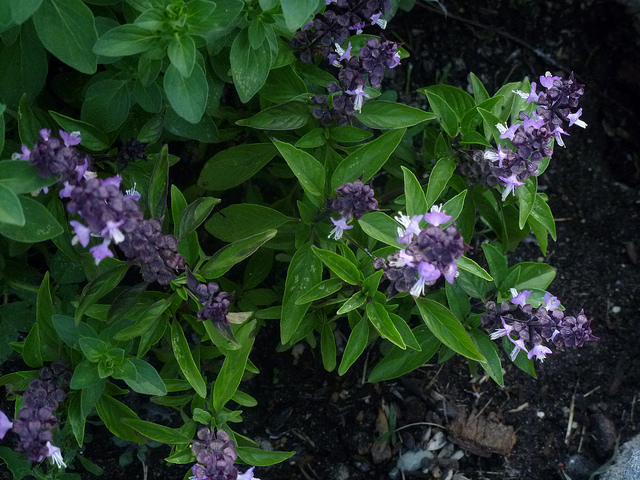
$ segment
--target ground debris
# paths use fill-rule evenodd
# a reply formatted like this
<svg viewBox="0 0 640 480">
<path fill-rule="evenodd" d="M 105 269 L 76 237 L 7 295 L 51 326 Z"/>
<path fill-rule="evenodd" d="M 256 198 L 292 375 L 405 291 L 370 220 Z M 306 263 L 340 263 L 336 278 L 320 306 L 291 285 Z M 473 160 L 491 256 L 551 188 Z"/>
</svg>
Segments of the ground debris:
<svg viewBox="0 0 640 480">
<path fill-rule="evenodd" d="M 479 456 L 489 457 L 494 453 L 502 455 L 509 455 L 514 446 L 516 441 L 516 436 L 513 427 L 500 422 L 493 413 L 486 415 L 480 415 L 473 411 L 469 416 L 463 411 L 453 423 L 450 428 L 449 435 L 449 439 L 463 448 Z"/>
</svg>

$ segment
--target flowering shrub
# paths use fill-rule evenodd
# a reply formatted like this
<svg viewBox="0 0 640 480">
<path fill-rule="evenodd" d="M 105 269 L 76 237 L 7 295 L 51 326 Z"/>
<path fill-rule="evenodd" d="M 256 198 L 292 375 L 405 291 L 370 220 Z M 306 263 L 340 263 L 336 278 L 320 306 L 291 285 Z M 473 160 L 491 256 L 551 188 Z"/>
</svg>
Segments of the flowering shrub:
<svg viewBox="0 0 640 480">
<path fill-rule="evenodd" d="M 509 266 L 507 254 L 532 232 L 544 255 L 555 230 L 553 215 L 536 182 L 570 128 L 586 127 L 578 103 L 585 90 L 572 75 L 566 80 L 546 72 L 537 81 L 508 83 L 491 97 L 476 75 L 470 74 L 473 95 L 447 84 L 419 89 L 429 100 L 430 112 L 395 102 L 394 91 L 381 91 L 386 70 L 400 67 L 409 52 L 380 34 L 399 6 L 388 0 L 224 0 L 111 0 L 107 2 L 8 0 L 2 11 L 0 64 L 6 67 L 0 85 L 0 259 L 4 303 L 0 307 L 0 327 L 8 341 L 0 346 L 0 360 L 28 366 L 0 378 L 16 400 L 15 414 L 0 411 L 0 439 L 37 465 L 49 457 L 51 469 L 100 469 L 83 456 L 86 423 L 98 424 L 120 439 L 142 445 L 152 441 L 169 445 L 166 461 L 185 465 L 185 472 L 194 479 L 250 479 L 262 467 L 285 460 L 295 452 L 266 452 L 236 430 L 242 411 L 259 401 L 241 390 L 243 379 L 259 372 L 250 358 L 255 338 L 267 322 L 277 322 L 283 349 L 304 341 L 319 348 L 324 368 L 344 374 L 367 349 L 380 353 L 368 374 L 370 383 L 398 377 L 419 367 L 435 355 L 455 352 L 480 365 L 500 386 L 504 383 L 497 338 L 511 361 L 535 377 L 534 360 L 596 339 L 584 312 L 571 317 L 547 290 L 556 273 L 547 263 L 525 262 Z M 164 426 L 144 419 L 121 398 L 133 391 L 176 413 L 175 422 Z M 344 351 L 337 352 L 335 332 L 349 336 Z M 0 456 L 12 469 L 18 460 L 1 447 Z M 405 153 L 420 143 L 424 159 Z M 48 72 L 55 80 L 44 89 Z M 47 72 L 55 56 L 58 67 Z"/>
</svg>

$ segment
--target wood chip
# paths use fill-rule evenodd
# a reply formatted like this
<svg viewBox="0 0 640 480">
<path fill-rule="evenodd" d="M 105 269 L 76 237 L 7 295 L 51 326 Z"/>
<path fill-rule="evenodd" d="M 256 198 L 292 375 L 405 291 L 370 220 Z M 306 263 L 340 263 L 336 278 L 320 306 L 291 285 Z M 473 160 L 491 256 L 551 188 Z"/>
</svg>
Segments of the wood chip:
<svg viewBox="0 0 640 480">
<path fill-rule="evenodd" d="M 450 431 L 449 439 L 463 448 L 477 455 L 485 457 L 489 457 L 494 453 L 507 456 L 512 450 L 516 441 L 516 436 L 513 427 L 502 423 L 497 420 L 493 414 L 485 415 L 479 415 L 474 411 L 468 417 L 465 412 L 461 413 L 451 426 Z"/>
</svg>

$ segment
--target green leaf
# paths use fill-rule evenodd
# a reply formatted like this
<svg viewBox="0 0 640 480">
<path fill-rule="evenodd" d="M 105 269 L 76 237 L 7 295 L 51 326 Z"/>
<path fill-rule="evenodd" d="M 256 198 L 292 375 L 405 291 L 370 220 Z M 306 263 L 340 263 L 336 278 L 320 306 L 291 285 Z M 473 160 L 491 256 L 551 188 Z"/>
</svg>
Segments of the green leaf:
<svg viewBox="0 0 640 480">
<path fill-rule="evenodd" d="M 106 135 L 99 129 L 93 125 L 61 114 L 49 109 L 49 113 L 52 117 L 60 126 L 60 127 L 68 132 L 76 131 L 80 132 L 81 140 L 81 145 L 86 148 L 93 151 L 100 151 L 108 148 L 111 143 Z"/>
<path fill-rule="evenodd" d="M 280 68 L 272 68 L 263 87 L 259 91 L 260 97 L 274 103 L 279 104 L 289 101 L 308 91 L 305 83 L 291 66 L 285 66 Z"/>
<path fill-rule="evenodd" d="M 444 157 L 439 159 L 430 174 L 429 177 L 426 195 L 426 204 L 428 210 L 437 200 L 446 187 L 454 172 L 456 167 L 455 161 L 449 157 Z"/>
<path fill-rule="evenodd" d="M 216 125 L 211 116 L 206 113 L 206 109 L 199 122 L 193 124 L 177 114 L 170 106 L 166 111 L 163 126 L 166 130 L 177 136 L 187 139 L 191 139 L 206 143 L 213 143 L 219 141 L 219 133 Z"/>
<path fill-rule="evenodd" d="M 469 94 L 458 88 L 447 85 L 435 85 L 433 86 L 424 88 L 417 90 L 421 93 L 427 96 L 431 107 L 443 128 L 450 137 L 454 137 L 458 134 L 460 122 L 467 111 L 475 107 L 475 102 Z"/>
<path fill-rule="evenodd" d="M 317 257 L 334 273 L 340 278 L 349 284 L 356 285 L 364 279 L 362 272 L 352 263 L 347 259 L 333 252 L 312 246 L 312 250 Z"/>
<path fill-rule="evenodd" d="M 94 83 L 89 86 L 87 90 L 85 100 L 82 106 L 81 116 L 84 121 L 94 125 L 98 128 L 104 131 L 112 131 L 118 129 L 125 121 L 129 115 L 130 105 L 129 85 L 127 80 L 103 80 Z"/>
<path fill-rule="evenodd" d="M 275 155 L 277 151 L 273 145 L 265 143 L 239 145 L 223 150 L 207 161 L 203 168 L 198 181 L 198 186 L 204 189 L 218 191 L 230 189 L 246 181 L 263 168 Z"/>
<path fill-rule="evenodd" d="M 463 211 L 467 191 L 466 189 L 461 192 L 447 201 L 443 205 L 442 210 L 452 217 L 452 221 L 456 221 Z"/>
<path fill-rule="evenodd" d="M 542 253 L 545 257 L 547 253 L 548 243 L 548 231 L 544 225 L 539 222 L 531 216 L 528 217 L 527 222 L 535 236 Z"/>
<path fill-rule="evenodd" d="M 382 212 L 375 211 L 365 214 L 362 219 L 358 221 L 359 225 L 366 234 L 375 239 L 388 245 L 400 248 L 400 245 L 397 240 L 398 236 L 397 228 L 401 226 L 396 221 L 386 214 Z"/>
<path fill-rule="evenodd" d="M 287 222 L 296 220 L 268 207 L 250 204 L 236 204 L 228 207 L 215 214 L 204 226 L 214 236 L 226 242 L 232 242 L 252 236 L 271 229 L 276 229 Z"/>
<path fill-rule="evenodd" d="M 336 366 L 336 347 L 335 338 L 333 330 L 328 323 L 325 323 L 322 328 L 321 333 L 321 339 L 320 343 L 322 360 L 324 368 L 329 372 L 334 370 Z"/>
<path fill-rule="evenodd" d="M 416 301 L 422 319 L 436 337 L 447 346 L 458 353 L 470 359 L 482 362 L 486 362 L 486 360 L 478 351 L 468 334 L 457 318 L 443 305 L 435 301 L 422 298 L 418 298 Z"/>
<path fill-rule="evenodd" d="M 194 65 L 192 73 L 189 77 L 182 76 L 179 70 L 172 64 L 167 69 L 164 76 L 163 87 L 171 106 L 176 113 L 187 121 L 193 124 L 197 124 L 201 119 L 206 107 L 208 92 L 208 85 L 203 69 L 197 64 Z"/>
<path fill-rule="evenodd" d="M 374 101 L 366 102 L 362 108 L 362 113 L 356 114 L 356 118 L 365 125 L 370 128 L 383 129 L 390 128 L 390 129 L 410 127 L 425 121 L 431 120 L 437 118 L 434 113 L 428 112 L 399 103 L 378 100 Z"/>
<path fill-rule="evenodd" d="M 284 461 L 293 456 L 295 452 L 266 451 L 250 447 L 237 447 L 237 452 L 240 459 L 246 464 L 258 466 L 264 466 L 273 465 Z"/>
<path fill-rule="evenodd" d="M 527 354 L 521 350 L 513 361 L 514 365 L 532 377 L 537 379 L 537 376 L 534 365 L 533 360 L 527 358 Z M 511 356 L 512 353 L 516 346 L 504 336 L 502 339 L 502 345 L 505 352 Z"/>
<path fill-rule="evenodd" d="M 311 116 L 309 107 L 305 102 L 294 100 L 265 109 L 249 118 L 238 120 L 235 124 L 257 129 L 268 130 L 292 130 L 300 128 L 306 125 Z"/>
<path fill-rule="evenodd" d="M 556 275 L 556 269 L 548 264 L 536 262 L 521 262 L 508 271 L 509 274 L 513 268 L 519 268 L 519 275 L 517 284 L 512 287 L 519 291 L 533 289 L 546 290 L 555 277 Z"/>
<path fill-rule="evenodd" d="M 368 381 L 372 383 L 397 378 L 418 368 L 428 361 L 436 352 L 442 344 L 440 342 L 425 325 L 421 325 L 411 330 L 420 346 L 420 350 L 405 350 L 394 346 L 390 352 L 373 368 L 369 376 Z"/>
<path fill-rule="evenodd" d="M 501 123 L 500 118 L 496 117 L 493 113 L 485 109 L 478 107 L 478 111 L 483 119 L 483 122 L 485 134 L 489 139 L 489 134 L 494 141 L 498 143 L 500 139 L 499 140 L 500 133 L 496 126 L 499 123 Z"/>
<path fill-rule="evenodd" d="M 207 386 L 200 372 L 199 368 L 196 364 L 191 353 L 190 347 L 186 339 L 182 328 L 178 322 L 174 320 L 171 327 L 171 344 L 174 355 L 183 374 L 200 397 L 206 398 L 207 392 Z"/>
<path fill-rule="evenodd" d="M 309 21 L 313 14 L 317 12 L 320 3 L 316 0 L 280 0 L 280 2 L 284 16 L 287 28 L 292 32 L 299 29 L 308 21 Z"/>
<path fill-rule="evenodd" d="M 20 25 L 30 18 L 40 7 L 43 1 L 44 0 L 8 0 L 8 6 L 11 12 L 13 23 Z"/>
<path fill-rule="evenodd" d="M 19 227 L 24 226 L 26 222 L 21 203 L 17 195 L 0 179 L 0 223 L 3 223 L 7 225 L 15 225 Z"/>
<path fill-rule="evenodd" d="M 479 330 L 475 329 L 470 331 L 471 338 L 478 350 L 487 360 L 486 362 L 481 362 L 481 365 L 498 385 L 504 386 L 503 373 L 501 362 L 498 354 L 496 345 L 487 334 Z"/>
<path fill-rule="evenodd" d="M 154 367 L 148 363 L 140 359 L 134 358 L 130 358 L 126 360 L 134 366 L 136 374 L 136 379 L 124 378 L 124 379 L 128 386 L 132 388 L 136 392 L 148 395 L 166 395 L 167 391 L 166 386 Z"/>
<path fill-rule="evenodd" d="M 70 388 L 76 390 L 88 388 L 98 384 L 104 381 L 100 376 L 96 364 L 91 362 L 88 360 L 84 360 L 76 365 L 70 384 Z"/>
<path fill-rule="evenodd" d="M 243 103 L 247 103 L 263 86 L 267 78 L 272 62 L 271 48 L 266 41 L 257 49 L 252 48 L 249 41 L 248 29 L 243 29 L 237 35 L 232 45 L 230 54 L 231 68 L 230 72 L 240 99 Z"/>
<path fill-rule="evenodd" d="M 233 266 L 251 255 L 266 242 L 276 235 L 277 230 L 271 229 L 263 232 L 232 243 L 218 251 L 202 268 L 200 273 L 207 279 L 214 279 L 220 277 L 225 273 Z"/>
<path fill-rule="evenodd" d="M 210 197 L 200 197 L 193 202 L 183 211 L 178 224 L 177 235 L 178 239 L 182 239 L 195 230 L 205 221 L 212 211 L 215 205 L 219 203 L 221 199 Z"/>
<path fill-rule="evenodd" d="M 312 287 L 320 282 L 322 278 L 322 263 L 318 257 L 312 252 L 311 247 L 308 243 L 299 248 L 294 255 L 288 268 L 282 307 L 282 313 L 280 325 L 281 336 L 281 340 L 283 344 L 287 343 L 295 333 L 308 309 L 309 305 L 296 305 L 296 300 Z"/>
<path fill-rule="evenodd" d="M 26 94 L 23 94 L 20 99 L 18 110 L 18 129 L 21 142 L 26 145 L 33 145 L 42 138 L 39 133 L 40 129 L 40 122 L 35 116 L 31 108 Z"/>
<path fill-rule="evenodd" d="M 304 151 L 297 148 L 290 144 L 273 139 L 272 140 L 279 152 L 298 179 L 302 187 L 310 196 L 321 197 L 323 194 L 325 182 L 325 171 L 323 165 L 311 155 Z"/>
<path fill-rule="evenodd" d="M 148 442 L 144 434 L 140 434 L 133 428 L 125 423 L 125 419 L 137 419 L 140 421 L 135 413 L 125 405 L 112 397 L 108 395 L 102 395 L 96 406 L 99 415 L 109 430 L 115 435 L 123 439 L 136 443 L 142 444 Z"/>
<path fill-rule="evenodd" d="M 91 50 L 98 39 L 93 12 L 80 0 L 46 0 L 33 16 L 33 20 L 40 39 L 46 49 L 63 62 L 81 72 L 87 74 L 95 74 L 97 67 L 97 55 Z"/>
<path fill-rule="evenodd" d="M 412 216 L 426 213 L 428 210 L 424 193 L 420 183 L 412 172 L 402 165 L 402 169 L 404 177 L 404 187 L 407 215 L 411 217 Z"/>
<path fill-rule="evenodd" d="M 212 16 L 194 24 L 189 18 L 189 28 L 191 33 L 195 33 L 203 36 L 210 42 L 223 36 L 235 28 L 238 22 L 238 18 L 243 10 L 245 2 L 241 0 L 224 0 L 224 2 L 218 2 Z M 188 14 L 192 14 L 192 8 L 199 8 L 198 2 L 191 1 L 186 4 L 187 8 Z M 191 31 L 193 25 L 196 29 Z M 197 4 L 192 7 L 192 3 Z"/>
<path fill-rule="evenodd" d="M 493 277 L 475 262 L 467 257 L 460 257 L 456 262 L 459 269 L 464 270 L 478 277 L 488 281 L 493 281 Z"/>
<path fill-rule="evenodd" d="M 251 320 L 242 327 L 237 333 L 241 348 L 234 350 L 228 352 L 218 375 L 215 381 L 212 394 L 212 407 L 215 412 L 219 412 L 222 408 L 233 396 L 237 390 L 245 370 L 249 354 L 253 345 L 255 337 L 249 336 L 255 325 L 255 320 Z"/>
<path fill-rule="evenodd" d="M 296 300 L 296 305 L 304 305 L 331 295 L 342 289 L 343 283 L 341 279 L 336 278 L 332 278 L 320 282 L 309 289 Z"/>
<path fill-rule="evenodd" d="M 139 313 L 135 314 L 135 323 L 116 332 L 113 338 L 117 341 L 126 341 L 144 334 L 157 324 L 163 313 L 171 304 L 173 297 L 167 297 L 159 300 L 150 305 Z M 131 299 L 135 298 L 137 292 L 133 292 Z M 126 319 L 126 315 L 121 315 Z M 109 313 L 112 312 L 110 307 Z"/>
<path fill-rule="evenodd" d="M 41 347 L 41 343 L 38 323 L 34 323 L 24 342 L 24 348 L 22 354 L 24 362 L 30 367 L 34 368 L 38 368 L 43 365 Z"/>
<path fill-rule="evenodd" d="M 488 99 L 489 99 L 489 95 L 486 89 L 478 77 L 474 73 L 470 73 L 470 80 L 474 94 L 475 100 L 477 104 L 481 103 Z"/>
<path fill-rule="evenodd" d="M 530 214 L 534 219 L 543 225 L 551 235 L 555 241 L 557 238 L 555 223 L 553 215 L 549 207 L 542 194 L 536 194 L 535 202 Z"/>
<path fill-rule="evenodd" d="M 528 218 L 534 206 L 534 203 L 536 199 L 537 187 L 537 177 L 531 176 L 525 181 L 525 185 L 516 188 L 515 192 L 518 199 L 519 213 L 519 228 L 522 229 L 526 224 Z"/>
<path fill-rule="evenodd" d="M 168 56 L 171 63 L 183 77 L 189 77 L 193 70 L 195 64 L 196 54 L 196 48 L 194 40 L 188 35 L 182 35 L 176 34 L 169 44 L 167 51 Z"/>
<path fill-rule="evenodd" d="M 341 306 L 337 312 L 338 316 L 348 312 L 356 309 L 365 304 L 367 300 L 367 296 L 362 292 L 357 292 L 351 297 Z"/>
<path fill-rule="evenodd" d="M 61 315 L 53 315 L 51 319 L 54 329 L 62 341 L 72 348 L 79 350 L 78 340 L 82 337 L 90 337 L 97 338 L 97 334 L 94 329 L 85 323 L 76 324 L 72 317 Z"/>
<path fill-rule="evenodd" d="M 188 33 L 191 34 L 206 36 L 212 29 L 216 28 L 214 22 L 220 8 L 213 2 L 205 0 L 193 0 L 187 3 L 186 2 L 187 14 L 187 22 Z M 226 4 L 230 2 L 222 2 Z"/>
<path fill-rule="evenodd" d="M 182 445 L 192 443 L 192 438 L 184 435 L 177 430 L 150 422 L 131 417 L 126 417 L 122 419 L 122 423 L 138 432 L 142 435 L 154 441 L 175 445 Z"/>
<path fill-rule="evenodd" d="M 508 268 L 507 256 L 503 251 L 500 244 L 496 243 L 483 243 L 482 247 L 489 266 L 490 271 L 496 285 L 499 289 L 505 276 Z"/>
<path fill-rule="evenodd" d="M 364 141 L 372 137 L 372 133 L 362 129 L 348 125 L 343 126 L 332 126 L 329 130 L 331 139 L 340 143 L 354 143 Z"/>
<path fill-rule="evenodd" d="M 119 264 L 113 268 L 104 272 L 86 285 L 83 290 L 81 295 L 81 299 L 75 313 L 75 321 L 77 325 L 87 309 L 97 301 L 116 287 L 122 279 L 130 266 L 123 264 Z"/>
<path fill-rule="evenodd" d="M 400 334 L 406 346 L 412 349 L 419 350 L 420 346 L 415 337 L 413 333 L 405 320 L 397 314 L 389 313 L 389 317 Z"/>
<path fill-rule="evenodd" d="M 381 303 L 375 302 L 367 303 L 366 310 L 367 315 L 372 324 L 384 339 L 385 338 L 402 349 L 406 349 L 406 345 L 402 337 L 396 328 L 387 311 Z"/>
<path fill-rule="evenodd" d="M 23 226 L 0 223 L 0 234 L 15 241 L 27 243 L 37 243 L 57 236 L 63 233 L 63 228 L 46 208 L 37 201 L 27 197 L 19 196 L 18 198 L 21 206 L 25 221 Z"/>
<path fill-rule="evenodd" d="M 396 148 L 404 135 L 406 129 L 402 128 L 386 132 L 378 138 L 364 145 L 344 159 L 338 166 L 334 172 L 331 181 L 331 188 L 335 189 L 348 182 L 352 182 L 362 176 L 362 181 L 366 182 L 374 176 L 382 167 Z"/>
<path fill-rule="evenodd" d="M 0 446 L 0 458 L 5 462 L 8 469 L 10 470 L 14 480 L 22 480 L 24 477 L 31 476 L 32 472 L 32 466 L 31 461 L 29 461 L 23 453 L 19 453 L 15 451 L 10 447 Z M 291 452 L 292 454 L 296 452 Z"/>
<path fill-rule="evenodd" d="M 86 359 L 93 363 L 97 363 L 106 356 L 109 349 L 109 347 L 105 342 L 101 340 L 96 338 L 86 337 L 82 337 L 78 339 L 78 344 L 84 355 Z"/>
<path fill-rule="evenodd" d="M 169 159 L 168 146 L 164 145 L 161 150 L 160 155 L 156 157 L 156 162 L 154 165 L 149 184 L 147 201 L 151 217 L 158 218 L 162 218 L 165 214 L 168 191 Z"/>
<path fill-rule="evenodd" d="M 130 24 L 119 26 L 109 31 L 98 39 L 93 48 L 94 53 L 110 57 L 116 57 L 139 54 L 144 52 L 158 45 L 160 37 L 149 31 Z"/>
<path fill-rule="evenodd" d="M 28 101 L 32 103 L 45 85 L 48 69 L 47 55 L 32 26 L 28 22 L 20 30 L 20 36 L 10 45 L 5 44 L 0 53 L 0 71 L 4 74 L 0 83 L 0 99 L 11 108 L 17 108 L 22 94 L 26 95 Z"/>
<path fill-rule="evenodd" d="M 350 335 L 345 348 L 338 371 L 340 376 L 344 375 L 354 362 L 360 357 L 367 345 L 369 336 L 369 322 L 364 318 L 359 321 L 353 329 Z"/>
</svg>

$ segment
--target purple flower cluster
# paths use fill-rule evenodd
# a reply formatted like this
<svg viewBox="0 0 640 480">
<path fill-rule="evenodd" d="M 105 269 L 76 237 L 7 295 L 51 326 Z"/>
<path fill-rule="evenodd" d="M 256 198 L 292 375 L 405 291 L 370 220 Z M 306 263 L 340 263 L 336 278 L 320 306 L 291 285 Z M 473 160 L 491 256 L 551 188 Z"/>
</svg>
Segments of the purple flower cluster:
<svg viewBox="0 0 640 480">
<path fill-rule="evenodd" d="M 297 33 L 292 42 L 292 48 L 302 50 L 300 60 L 307 63 L 312 62 L 312 50 L 318 45 L 322 50 L 322 54 L 325 58 L 330 54 L 332 48 L 336 43 L 341 44 L 355 31 L 359 33 L 368 24 L 377 25 L 385 29 L 386 21 L 379 19 L 383 13 L 391 8 L 391 0 L 325 0 L 326 8 L 324 12 L 316 15 L 314 19 L 305 26 L 302 31 Z"/>
<path fill-rule="evenodd" d="M 434 206 L 430 212 L 422 215 L 406 216 L 401 213 L 395 218 L 403 226 L 398 228 L 398 242 L 406 244 L 405 248 L 391 254 L 386 258 L 376 258 L 373 265 L 377 269 L 383 269 L 385 278 L 390 281 L 388 292 L 391 296 L 401 292 L 410 292 L 412 296 L 416 298 L 424 294 L 426 286 L 433 285 L 442 276 L 452 285 L 457 274 L 457 259 L 462 256 L 466 246 L 463 241 L 460 233 L 453 224 L 443 230 L 442 226 L 453 218 Z M 423 220 L 428 224 L 426 228 L 419 226 Z M 416 281 L 416 272 L 419 277 Z"/>
<path fill-rule="evenodd" d="M 558 347 L 581 347 L 588 341 L 598 340 L 592 333 L 590 323 L 582 310 L 577 316 L 566 316 L 560 308 L 560 303 L 557 298 L 548 293 L 545 294 L 543 305 L 535 309 L 527 300 L 532 291 L 523 291 L 519 293 L 511 288 L 512 300 L 500 303 L 499 311 L 495 302 L 488 302 L 486 306 L 488 313 L 482 316 L 482 323 L 485 328 L 492 330 L 491 339 L 506 337 L 514 346 L 511 355 L 513 361 L 520 351 L 524 351 L 530 360 L 535 357 L 542 362 L 547 355 L 552 353 L 551 349 L 543 345 L 543 341 L 555 344 Z"/>
<path fill-rule="evenodd" d="M 212 432 L 209 428 L 203 427 L 198 430 L 197 434 L 198 440 L 195 440 L 192 445 L 192 451 L 195 456 L 198 463 L 194 464 L 192 468 L 193 476 L 189 478 L 192 480 L 260 480 L 253 476 L 253 466 L 243 474 L 239 474 L 237 469 L 234 464 L 237 457 L 237 453 L 234 442 L 227 431 L 223 430 L 219 430 Z"/>
<path fill-rule="evenodd" d="M 25 454 L 30 461 L 40 462 L 48 456 L 59 468 L 66 467 L 62 457 L 60 449 L 51 443 L 53 439 L 52 431 L 58 422 L 53 413 L 66 396 L 63 390 L 56 385 L 58 381 L 66 382 L 70 381 L 70 373 L 62 364 L 53 363 L 50 368 L 45 367 L 40 370 L 40 379 L 32 380 L 23 395 L 23 405 L 14 421 L 10 422 L 6 414 L 0 411 L 0 439 L 4 438 L 8 430 L 12 430 L 19 438 L 16 450 Z"/>
<path fill-rule="evenodd" d="M 189 289 L 197 296 L 198 300 L 204 306 L 197 313 L 197 317 L 199 321 L 211 320 L 216 325 L 223 325 L 228 326 L 229 322 L 227 317 L 228 311 L 233 295 L 226 292 L 222 291 L 217 283 L 211 282 L 207 284 L 201 283 L 196 278 L 191 272 L 187 270 L 186 278 Z"/>
<path fill-rule="evenodd" d="M 336 192 L 339 198 L 332 199 L 328 200 L 328 208 L 341 214 L 339 220 L 330 219 L 335 227 L 331 232 L 329 237 L 333 236 L 337 240 L 341 238 L 344 230 L 354 228 L 346 223 L 353 218 L 358 220 L 362 218 L 364 214 L 370 211 L 374 211 L 378 209 L 378 203 L 374 196 L 375 193 L 369 182 L 365 184 L 359 179 L 353 182 L 349 182 L 337 188 Z"/>
<path fill-rule="evenodd" d="M 121 176 L 116 176 L 105 179 L 97 179 L 95 173 L 88 170 L 88 159 L 74 147 L 81 141 L 79 133 L 75 132 L 69 134 L 60 130 L 64 145 L 57 139 L 52 137 L 50 130 L 42 130 L 40 134 L 43 140 L 35 144 L 31 151 L 24 145 L 20 157 L 37 166 L 40 175 L 45 176 L 53 174 L 58 175 L 63 187 L 60 192 L 60 197 L 69 199 L 67 209 L 69 213 L 79 215 L 85 223 L 74 220 L 70 222 L 74 230 L 73 244 L 80 243 L 84 248 L 89 245 L 91 237 L 102 238 L 102 243 L 89 249 L 98 265 L 103 258 L 115 256 L 110 248 L 111 243 L 118 244 L 131 263 L 141 267 L 144 280 L 165 285 L 175 278 L 174 270 L 184 269 L 185 263 L 183 256 L 177 253 L 178 241 L 174 236 L 161 234 L 162 222 L 157 219 L 145 220 L 138 204 L 140 196 L 135 190 L 125 194 L 120 190 Z"/>
<path fill-rule="evenodd" d="M 504 185 L 503 200 L 519 186 L 524 185 L 525 180 L 531 175 L 537 175 L 539 165 L 543 159 L 552 155 L 553 149 L 549 142 L 554 138 L 559 145 L 564 146 L 562 135 L 568 135 L 564 128 L 576 125 L 584 128 L 588 125 L 580 119 L 582 108 L 576 110 L 580 96 L 584 94 L 584 86 L 576 82 L 572 73 L 568 79 L 550 75 L 548 71 L 545 76 L 540 76 L 539 81 L 545 91 L 537 92 L 537 83 L 532 81 L 530 93 L 516 92 L 530 103 L 535 102 L 537 107 L 530 117 L 523 111 L 520 112 L 520 120 L 524 123 L 517 123 L 507 127 L 501 124 L 496 125 L 500 132 L 500 139 L 508 139 L 515 149 L 499 147 L 474 152 L 473 158 L 474 164 L 463 168 L 464 174 L 481 179 L 483 184 L 489 186 Z"/>
</svg>

